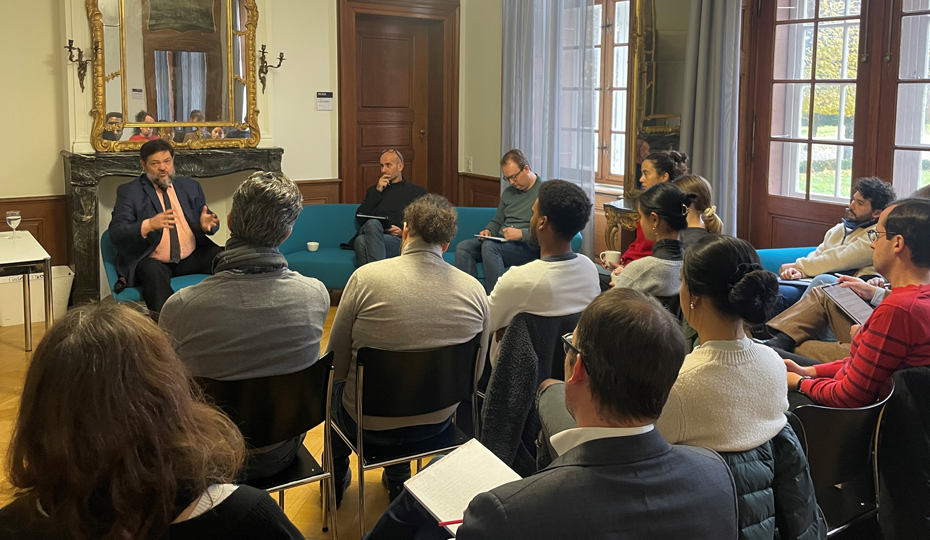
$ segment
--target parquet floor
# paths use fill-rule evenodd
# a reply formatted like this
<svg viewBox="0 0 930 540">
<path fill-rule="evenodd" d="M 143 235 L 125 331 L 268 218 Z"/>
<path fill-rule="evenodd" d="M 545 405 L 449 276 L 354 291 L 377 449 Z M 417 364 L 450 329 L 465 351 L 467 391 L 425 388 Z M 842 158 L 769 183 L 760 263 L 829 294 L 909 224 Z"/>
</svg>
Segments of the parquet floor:
<svg viewBox="0 0 930 540">
<path fill-rule="evenodd" d="M 19 404 L 24 378 L 32 354 L 23 351 L 23 326 L 0 327 L 0 455 L 3 462 L 3 469 L 0 474 L 0 507 L 9 502 L 12 495 L 6 472 L 6 454 Z M 331 532 L 322 532 L 323 515 L 321 509 L 319 483 L 295 488 L 285 492 L 285 513 L 306 538 L 317 539 L 332 539 Z M 358 505 L 358 473 L 352 456 L 353 480 L 345 495 L 343 503 L 337 514 L 338 539 L 343 540 L 355 540 L 359 539 L 357 513 Z M 367 524 L 370 529 L 388 504 L 387 492 L 381 483 L 381 470 L 372 470 L 365 475 L 365 482 Z M 306 447 L 319 459 L 322 452 L 323 432 L 321 427 L 310 432 L 305 440 Z M 330 329 L 335 312 L 334 306 L 330 311 L 324 328 L 323 348 L 328 341 Z M 33 324 L 33 339 L 36 346 L 44 334 L 44 323 Z"/>
</svg>

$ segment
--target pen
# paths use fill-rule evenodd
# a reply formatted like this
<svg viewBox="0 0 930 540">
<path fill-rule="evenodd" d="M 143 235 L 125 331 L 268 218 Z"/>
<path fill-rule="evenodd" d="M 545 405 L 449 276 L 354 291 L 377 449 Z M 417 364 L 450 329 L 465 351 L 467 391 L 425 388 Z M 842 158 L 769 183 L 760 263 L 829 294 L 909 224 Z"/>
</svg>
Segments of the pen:
<svg viewBox="0 0 930 540">
<path fill-rule="evenodd" d="M 462 524 L 464 520 L 460 519 L 457 519 L 459 520 L 442 521 L 437 524 L 441 527 L 443 527 L 453 525 Z"/>
</svg>

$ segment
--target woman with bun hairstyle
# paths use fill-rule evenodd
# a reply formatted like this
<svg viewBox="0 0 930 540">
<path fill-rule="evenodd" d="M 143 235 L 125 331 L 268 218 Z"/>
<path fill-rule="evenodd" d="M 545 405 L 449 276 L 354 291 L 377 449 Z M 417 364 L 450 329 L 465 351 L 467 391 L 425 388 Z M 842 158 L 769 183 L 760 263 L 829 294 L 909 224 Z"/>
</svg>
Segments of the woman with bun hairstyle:
<svg viewBox="0 0 930 540">
<path fill-rule="evenodd" d="M 625 266 L 614 271 L 614 286 L 639 290 L 653 296 L 666 297 L 678 294 L 681 281 L 680 273 L 682 262 L 682 244 L 679 238 L 680 231 L 687 228 L 687 209 L 694 200 L 695 195 L 687 195 L 672 183 L 662 183 L 640 194 L 637 203 L 640 219 L 641 230 L 646 238 L 653 244 L 650 255 L 631 262 Z"/>
<path fill-rule="evenodd" d="M 712 189 L 710 183 L 704 178 L 698 175 L 685 174 L 672 182 L 685 192 L 695 194 L 696 198 L 689 208 L 687 217 L 688 227 L 681 232 L 680 238 L 685 249 L 708 234 L 721 234 L 723 230 L 723 225 L 716 213 L 716 207 L 712 202 Z"/>
<path fill-rule="evenodd" d="M 668 150 L 651 153 L 643 160 L 641 182 L 643 189 L 647 191 L 657 185 L 675 180 L 688 172 L 687 162 L 688 156 L 674 150 Z M 644 235 L 642 226 L 638 223 L 637 227 L 636 238 L 621 256 L 622 266 L 652 254 L 652 242 Z"/>
<path fill-rule="evenodd" d="M 668 443 L 701 446 L 720 452 L 737 452 L 755 448 L 771 439 L 785 427 L 788 404 L 784 363 L 775 351 L 748 339 L 743 331 L 743 321 L 754 323 L 766 320 L 778 295 L 778 277 L 762 268 L 758 255 L 748 242 L 725 235 L 707 235 L 684 253 L 680 302 L 684 315 L 701 337 L 702 344 L 686 356 L 663 412 L 656 425 Z"/>
<path fill-rule="evenodd" d="M 219 411 L 207 405 L 190 381 L 167 336 L 148 318 L 121 304 L 86 305 L 69 311 L 41 340 L 29 365 L 8 456 L 9 479 L 15 491 L 12 503 L 0 509 L 0 537 L 6 540 L 27 539 L 85 540 L 163 539 L 235 539 L 294 540 L 304 538 L 265 491 L 232 484 L 245 459 L 244 439 L 234 423 Z"/>
</svg>

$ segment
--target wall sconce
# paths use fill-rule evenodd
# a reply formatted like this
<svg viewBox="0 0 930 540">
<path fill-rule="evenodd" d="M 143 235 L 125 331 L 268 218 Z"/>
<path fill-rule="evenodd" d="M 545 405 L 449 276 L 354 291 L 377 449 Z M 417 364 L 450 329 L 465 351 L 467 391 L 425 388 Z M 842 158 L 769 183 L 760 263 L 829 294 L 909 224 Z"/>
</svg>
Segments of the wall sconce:
<svg viewBox="0 0 930 540">
<path fill-rule="evenodd" d="M 285 58 L 284 53 L 280 51 L 278 59 L 278 64 L 274 66 L 269 65 L 266 60 L 266 45 L 262 44 L 260 52 L 260 65 L 258 73 L 262 88 L 263 95 L 265 93 L 266 81 L 266 76 L 270 68 L 271 69 L 275 69 L 280 68 Z"/>
<path fill-rule="evenodd" d="M 63 48 L 69 51 L 69 56 L 68 61 L 77 64 L 77 72 L 82 93 L 84 92 L 85 88 L 84 82 L 87 70 L 87 65 L 95 60 L 98 53 L 99 44 L 95 39 L 93 46 L 93 57 L 87 60 L 83 60 L 83 52 L 81 48 L 73 46 L 73 40 L 69 38 L 68 45 Z M 77 58 L 75 58 L 74 50 L 77 50 Z"/>
</svg>

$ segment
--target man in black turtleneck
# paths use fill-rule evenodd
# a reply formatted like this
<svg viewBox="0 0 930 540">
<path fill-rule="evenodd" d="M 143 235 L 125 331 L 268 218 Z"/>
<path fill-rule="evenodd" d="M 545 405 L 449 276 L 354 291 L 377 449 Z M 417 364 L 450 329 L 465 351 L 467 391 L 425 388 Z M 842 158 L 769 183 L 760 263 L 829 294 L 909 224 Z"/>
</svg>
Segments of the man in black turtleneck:
<svg viewBox="0 0 930 540">
<path fill-rule="evenodd" d="M 368 189 L 364 200 L 357 210 L 357 218 L 361 223 L 361 228 L 351 243 L 355 251 L 358 266 L 400 255 L 401 235 L 403 227 L 403 212 L 407 205 L 415 199 L 428 193 L 424 188 L 406 181 L 402 174 L 404 163 L 402 154 L 393 148 L 383 152 L 380 158 L 381 176 L 376 184 Z M 363 216 L 386 218 L 381 220 Z"/>
</svg>

